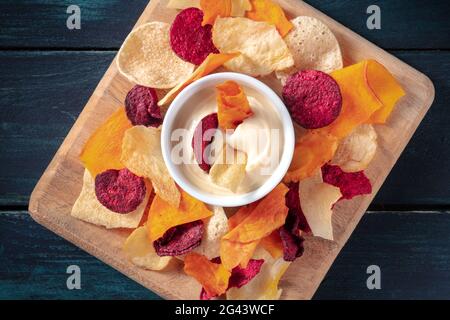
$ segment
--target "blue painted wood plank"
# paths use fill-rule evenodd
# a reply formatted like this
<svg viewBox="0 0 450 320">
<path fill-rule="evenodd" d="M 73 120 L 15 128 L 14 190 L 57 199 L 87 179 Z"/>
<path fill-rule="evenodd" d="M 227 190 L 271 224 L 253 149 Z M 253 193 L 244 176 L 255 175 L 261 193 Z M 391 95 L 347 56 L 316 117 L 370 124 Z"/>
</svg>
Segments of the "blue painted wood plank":
<svg viewBox="0 0 450 320">
<path fill-rule="evenodd" d="M 322 283 L 314 298 L 321 299 L 450 299 L 450 218 L 450 212 L 416 212 L 410 213 L 388 212 L 372 212 L 365 215 Z M 26 212 L 1 212 L 0 220 L 0 299 L 157 299 L 157 296 L 116 271 L 35 223 Z M 75 264 L 81 268 L 81 290 L 68 290 L 66 286 L 66 267 Z M 366 284 L 367 277 L 366 270 L 369 265 L 378 265 L 381 269 L 381 290 L 368 290 Z"/>
<path fill-rule="evenodd" d="M 66 0 L 2 0 L 0 4 L 0 47 L 77 48 L 118 48 L 138 18 L 149 0 L 79 0 L 75 2 Z M 417 48 L 440 49 L 449 48 L 448 34 L 450 34 L 450 25 L 448 17 L 450 10 L 450 2 L 445 0 L 431 0 L 427 1 L 419 0 L 402 1 L 382 0 L 334 0 L 330 1 L 314 0 L 305 1 L 312 5 L 366 38 L 385 48 Z M 367 15 L 366 11 L 369 6 L 374 4 L 379 6 L 381 10 L 381 30 L 369 30 L 366 25 Z M 66 26 L 66 21 L 69 16 L 66 12 L 67 6 L 77 4 L 81 10 L 81 30 L 69 30 Z"/>
<path fill-rule="evenodd" d="M 0 205 L 27 205 L 31 191 L 64 138 L 115 55 L 115 51 L 101 52 L 0 52 L 0 81 L 1 85 L 0 106 L 2 114 L 0 128 Z M 432 51 L 433 52 L 395 51 L 394 54 L 430 76 L 436 86 L 436 97 L 435 102 L 374 201 L 376 207 L 384 205 L 450 205 L 450 171 L 444 168 L 450 157 L 450 138 L 447 133 L 450 120 L 450 109 L 447 104 L 450 99 L 450 52 Z"/>
</svg>

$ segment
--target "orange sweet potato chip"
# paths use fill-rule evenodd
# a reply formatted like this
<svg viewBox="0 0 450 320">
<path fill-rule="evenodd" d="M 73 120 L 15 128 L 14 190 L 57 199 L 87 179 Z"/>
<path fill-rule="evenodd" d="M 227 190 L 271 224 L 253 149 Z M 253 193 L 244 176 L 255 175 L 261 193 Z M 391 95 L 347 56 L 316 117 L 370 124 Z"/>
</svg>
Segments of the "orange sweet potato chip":
<svg viewBox="0 0 450 320">
<path fill-rule="evenodd" d="M 277 230 L 272 231 L 272 233 L 261 240 L 261 245 L 265 250 L 269 252 L 271 256 L 275 259 L 279 258 L 283 256 L 283 246 L 281 238 L 279 232 L 278 228 Z"/>
<path fill-rule="evenodd" d="M 120 158 L 122 145 L 122 140 L 126 130 L 132 127 L 131 123 L 128 119 L 124 108 L 122 107 L 115 112 L 99 127 L 98 127 L 85 144 L 80 156 L 82 162 L 86 169 L 88 169 L 92 177 L 95 177 L 96 175 L 109 169 L 115 169 L 119 170 L 124 168 L 124 165 L 120 162 Z"/>
<path fill-rule="evenodd" d="M 215 20 L 218 16 L 223 17 L 227 17 L 231 16 L 232 6 L 232 0 L 200 0 L 200 7 L 203 12 L 204 16 L 203 17 L 202 26 L 205 26 L 207 24 L 213 25 Z"/>
<path fill-rule="evenodd" d="M 202 286 L 208 294 L 210 296 L 217 296 L 225 293 L 228 287 L 228 282 L 231 275 L 231 272 L 226 269 L 222 264 L 212 263 L 207 257 L 191 251 L 185 258 L 184 263 L 184 270 L 186 274 L 195 278 Z"/>
<path fill-rule="evenodd" d="M 400 98 L 405 95 L 405 92 L 390 72 L 381 64 L 374 60 L 367 60 L 366 75 L 368 85 L 381 102 L 383 106 L 378 110 L 373 113 L 368 122 L 375 124 L 384 124 L 392 111 L 395 105 Z"/>
<path fill-rule="evenodd" d="M 158 106 L 162 106 L 170 102 L 186 87 L 193 82 L 207 75 L 228 61 L 240 55 L 240 53 L 220 54 L 222 53 L 216 54 L 211 53 L 208 56 L 196 70 L 192 73 L 190 77 L 185 80 L 171 90 L 158 102 Z"/>
<path fill-rule="evenodd" d="M 208 209 L 204 203 L 194 198 L 182 190 L 180 204 L 178 208 L 171 206 L 156 194 L 151 205 L 147 222 L 149 239 L 153 242 L 163 236 L 166 231 L 173 227 L 183 224 L 210 217 L 213 213 Z"/>
<path fill-rule="evenodd" d="M 228 219 L 228 223 L 229 231 L 233 229 L 239 224 L 255 209 L 259 202 L 258 201 L 252 203 L 245 206 L 240 207 L 240 209 Z"/>
<path fill-rule="evenodd" d="M 229 270 L 239 265 L 244 268 L 252 256 L 261 239 L 267 236 L 284 224 L 289 209 L 285 206 L 285 195 L 289 189 L 283 184 L 279 184 L 275 189 L 259 202 L 253 210 L 235 227 L 222 238 L 220 254 L 223 265 Z M 241 213 L 241 218 L 245 215 Z"/>
<path fill-rule="evenodd" d="M 297 143 L 294 151 L 294 155 L 289 170 L 284 179 L 285 182 L 299 181 L 313 175 L 317 168 L 319 168 L 332 159 L 338 145 L 338 140 L 335 136 L 331 135 L 320 129 L 316 130 L 311 130 L 301 137 Z"/>
<path fill-rule="evenodd" d="M 227 81 L 216 86 L 217 92 L 218 116 L 219 127 L 225 130 L 230 129 L 234 129 L 247 118 L 254 114 L 253 113 L 249 105 L 248 99 L 243 90 L 235 81 Z"/>
<path fill-rule="evenodd" d="M 253 20 L 258 21 L 262 21 L 266 22 L 275 26 L 282 37 L 283 37 L 293 28 L 293 24 L 287 19 L 283 10 L 280 6 L 274 3 L 270 0 L 251 0 L 252 9 L 246 13 L 247 17 Z"/>
</svg>

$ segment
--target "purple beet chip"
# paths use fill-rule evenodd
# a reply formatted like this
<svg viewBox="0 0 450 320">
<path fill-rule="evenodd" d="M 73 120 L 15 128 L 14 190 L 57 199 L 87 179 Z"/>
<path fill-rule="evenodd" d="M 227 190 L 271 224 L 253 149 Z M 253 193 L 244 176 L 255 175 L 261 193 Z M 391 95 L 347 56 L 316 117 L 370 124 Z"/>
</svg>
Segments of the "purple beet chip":
<svg viewBox="0 0 450 320">
<path fill-rule="evenodd" d="M 136 85 L 129 91 L 126 97 L 125 102 L 126 113 L 128 118 L 133 125 L 141 125 L 154 127 L 158 127 L 162 124 L 163 120 L 160 110 L 159 106 L 157 104 L 158 100 L 156 92 L 153 88 Z"/>
<path fill-rule="evenodd" d="M 293 261 L 302 255 L 304 251 L 303 243 L 304 239 L 297 233 L 292 232 L 283 226 L 279 231 L 280 237 L 282 241 L 283 247 L 283 259 L 286 261 Z"/>
<path fill-rule="evenodd" d="M 213 113 L 204 117 L 195 128 L 191 144 L 193 149 L 195 158 L 200 168 L 204 171 L 209 173 L 211 166 L 208 156 L 207 152 L 205 152 L 206 148 L 212 143 L 214 136 L 215 131 L 218 127 L 218 118 L 217 113 Z"/>
<path fill-rule="evenodd" d="M 171 228 L 160 238 L 153 243 L 156 253 L 160 256 L 176 256 L 185 254 L 189 252 L 196 247 L 200 245 L 202 239 L 203 233 L 203 220 L 198 220 L 193 222 L 188 223 Z"/>
<path fill-rule="evenodd" d="M 95 178 L 95 193 L 97 198 L 102 205 L 114 212 L 124 214 L 134 211 L 142 202 L 146 193 L 146 188 L 144 179 L 135 175 L 126 168 L 119 170 L 111 169 L 98 174 Z"/>
<path fill-rule="evenodd" d="M 300 205 L 299 188 L 299 182 L 288 184 L 289 190 L 286 194 L 285 199 L 285 203 L 289 210 L 285 225 L 292 232 L 296 232 L 297 228 L 305 232 L 312 232 L 309 226 L 305 216 L 302 210 Z"/>
</svg>

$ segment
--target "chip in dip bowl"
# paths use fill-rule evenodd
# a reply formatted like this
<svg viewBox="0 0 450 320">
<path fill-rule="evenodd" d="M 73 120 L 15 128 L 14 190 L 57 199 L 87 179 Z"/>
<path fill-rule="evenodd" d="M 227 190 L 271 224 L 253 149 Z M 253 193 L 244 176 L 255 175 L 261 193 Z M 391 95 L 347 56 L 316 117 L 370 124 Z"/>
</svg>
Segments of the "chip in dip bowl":
<svg viewBox="0 0 450 320">
<path fill-rule="evenodd" d="M 278 95 L 262 82 L 252 77 L 237 73 L 223 72 L 206 76 L 185 88 L 174 100 L 166 113 L 162 127 L 161 142 L 163 157 L 170 174 L 181 188 L 194 197 L 208 204 L 225 207 L 233 207 L 255 202 L 270 192 L 282 179 L 286 173 L 292 160 L 295 141 L 294 130 L 290 115 Z M 210 175 L 199 167 L 192 146 L 192 140 L 195 129 L 205 116 L 218 112 L 216 86 L 226 81 L 234 81 L 242 88 L 249 102 L 253 115 L 247 118 L 232 131 L 219 129 L 215 131 L 213 140 L 207 149 L 211 158 L 218 158 L 224 148 L 237 150 L 246 155 L 245 173 L 237 188 L 232 190 L 214 182 Z"/>
</svg>

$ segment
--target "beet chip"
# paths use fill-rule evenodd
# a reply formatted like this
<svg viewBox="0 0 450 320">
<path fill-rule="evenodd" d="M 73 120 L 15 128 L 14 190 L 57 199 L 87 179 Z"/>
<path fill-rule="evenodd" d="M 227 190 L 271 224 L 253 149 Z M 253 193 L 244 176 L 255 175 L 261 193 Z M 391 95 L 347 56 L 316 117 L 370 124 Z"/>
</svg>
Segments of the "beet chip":
<svg viewBox="0 0 450 320">
<path fill-rule="evenodd" d="M 175 256 L 182 255 L 187 253 L 196 247 L 200 245 L 202 239 L 203 233 L 203 220 L 198 220 L 196 221 L 177 226 L 170 229 L 160 238 L 153 243 L 156 253 L 160 256 Z"/>
<path fill-rule="evenodd" d="M 231 276 L 230 276 L 227 290 L 230 288 L 235 287 L 240 288 L 245 285 L 249 282 L 259 273 L 262 266 L 264 262 L 264 259 L 250 259 L 246 268 L 242 268 L 238 266 L 233 268 Z M 209 300 L 214 297 L 211 296 L 202 288 L 200 295 L 200 300 Z M 213 259 L 212 258 L 211 262 L 219 264 L 221 263 L 220 257 L 217 257 Z"/>
<path fill-rule="evenodd" d="M 192 142 L 192 147 L 194 151 L 194 155 L 201 169 L 205 171 L 205 172 L 209 172 L 211 165 L 206 153 L 205 155 L 205 150 L 209 144 L 213 141 L 214 129 L 218 129 L 218 117 L 217 113 L 213 113 L 206 116 L 201 120 L 197 126 L 194 131 Z"/>
<path fill-rule="evenodd" d="M 341 111 L 342 105 L 342 96 L 338 85 L 334 79 L 327 74 L 320 71 L 312 70 L 306 70 L 297 72 L 289 77 L 282 91 L 283 98 L 294 120 L 303 127 L 307 129 L 313 129 L 325 127 L 333 122 L 337 118 Z"/>
<path fill-rule="evenodd" d="M 144 179 L 135 175 L 126 168 L 119 170 L 111 169 L 98 174 L 95 178 L 95 194 L 100 203 L 111 211 L 123 214 L 134 211 L 142 202 L 146 194 L 146 188 Z"/>
<path fill-rule="evenodd" d="M 279 231 L 283 246 L 283 259 L 286 261 L 293 261 L 297 258 L 303 255 L 304 249 L 303 245 L 304 239 L 298 233 L 294 233 L 289 230 L 283 226 Z"/>
<path fill-rule="evenodd" d="M 366 176 L 363 171 L 348 173 L 344 172 L 339 166 L 336 166 L 327 164 L 322 167 L 322 173 L 324 182 L 332 185 L 339 188 L 342 194 L 342 199 L 351 199 L 358 195 L 369 194 L 372 192 L 372 188 L 370 180 Z"/>
<path fill-rule="evenodd" d="M 210 53 L 219 53 L 218 49 L 214 46 L 212 39 L 212 26 L 208 25 L 202 26 L 203 12 L 197 8 L 188 8 L 183 10 L 175 17 L 170 30 L 170 42 L 172 50 L 182 59 L 196 65 L 200 65 Z"/>
<path fill-rule="evenodd" d="M 158 100 L 157 95 L 155 89 L 147 87 L 136 85 L 129 91 L 126 97 L 125 102 L 126 113 L 128 118 L 133 125 L 142 125 L 147 126 L 158 127 L 162 124 L 163 120 L 161 114 L 160 109 L 157 104 Z"/>
</svg>

